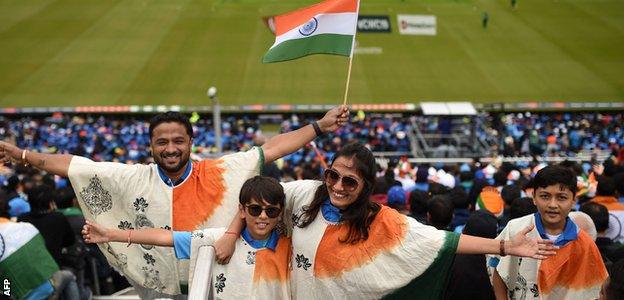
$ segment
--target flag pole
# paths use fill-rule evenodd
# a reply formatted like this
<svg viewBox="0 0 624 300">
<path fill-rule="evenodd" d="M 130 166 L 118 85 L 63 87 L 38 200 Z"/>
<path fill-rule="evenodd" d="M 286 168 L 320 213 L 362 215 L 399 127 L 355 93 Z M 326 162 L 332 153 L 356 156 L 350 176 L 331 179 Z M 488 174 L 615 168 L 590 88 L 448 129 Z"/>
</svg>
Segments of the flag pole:
<svg viewBox="0 0 624 300">
<path fill-rule="evenodd" d="M 343 106 L 346 105 L 348 94 L 349 87 L 350 81 L 351 72 L 352 66 L 353 54 L 350 55 L 349 61 L 347 77 L 345 91 L 343 101 Z M 354 39 L 355 41 L 355 38 Z"/>
<path fill-rule="evenodd" d="M 356 19 L 354 31 L 354 34 L 352 42 L 351 52 L 349 58 L 349 62 L 347 75 L 347 79 L 346 83 L 344 96 L 342 105 L 345 106 L 347 102 L 350 80 L 351 75 L 352 63 L 354 54 L 355 46 L 356 45 L 355 41 L 357 34 L 357 19 Z M 359 15 L 359 11 L 360 1 L 358 0 L 357 1 L 356 15 L 360 16 Z"/>
</svg>

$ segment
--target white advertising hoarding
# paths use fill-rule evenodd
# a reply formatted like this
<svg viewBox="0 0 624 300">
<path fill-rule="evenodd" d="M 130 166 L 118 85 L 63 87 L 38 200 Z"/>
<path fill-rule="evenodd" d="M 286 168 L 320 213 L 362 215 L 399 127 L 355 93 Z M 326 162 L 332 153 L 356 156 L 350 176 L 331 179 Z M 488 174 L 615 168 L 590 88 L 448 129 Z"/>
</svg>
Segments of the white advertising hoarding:
<svg viewBox="0 0 624 300">
<path fill-rule="evenodd" d="M 398 25 L 400 34 L 419 35 L 436 35 L 436 16 L 430 15 L 403 15 L 399 14 L 401 15 L 397 15 L 398 21 Z"/>
</svg>

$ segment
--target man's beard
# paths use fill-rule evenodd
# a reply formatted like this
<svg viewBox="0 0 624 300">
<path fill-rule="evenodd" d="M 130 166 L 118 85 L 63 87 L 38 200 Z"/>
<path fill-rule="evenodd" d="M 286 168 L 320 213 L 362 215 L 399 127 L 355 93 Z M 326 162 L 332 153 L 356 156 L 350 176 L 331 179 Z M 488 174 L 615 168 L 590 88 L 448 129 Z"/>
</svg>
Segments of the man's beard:
<svg viewBox="0 0 624 300">
<path fill-rule="evenodd" d="M 186 158 L 183 154 L 179 154 L 180 159 L 179 163 L 173 167 L 169 167 L 164 164 L 164 160 L 168 157 L 176 157 L 179 155 L 162 155 L 156 160 L 156 164 L 161 168 L 167 172 L 171 173 L 175 173 L 179 171 L 184 167 L 185 167 L 189 160 L 190 155 L 187 155 Z"/>
</svg>

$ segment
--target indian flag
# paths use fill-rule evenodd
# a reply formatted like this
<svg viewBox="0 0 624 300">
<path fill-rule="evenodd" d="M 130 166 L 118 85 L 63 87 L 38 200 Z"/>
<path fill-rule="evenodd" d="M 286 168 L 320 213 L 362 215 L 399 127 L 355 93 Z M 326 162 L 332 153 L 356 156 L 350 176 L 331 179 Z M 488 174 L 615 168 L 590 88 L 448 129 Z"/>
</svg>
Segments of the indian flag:
<svg viewBox="0 0 624 300">
<path fill-rule="evenodd" d="M 45 247 L 44 239 L 35 227 L 29 223 L 14 223 L 4 218 L 0 218 L 0 275 L 10 281 L 11 292 L 11 296 L 17 299 L 21 299 L 26 296 L 28 292 L 46 282 L 58 268 L 58 267 Z"/>
<path fill-rule="evenodd" d="M 313 54 L 329 54 L 351 56 L 353 52 L 359 6 L 359 0 L 329 0 L 285 14 L 276 16 L 270 21 L 276 36 L 275 42 L 263 58 L 264 63 L 276 62 L 290 60 Z"/>
<path fill-rule="evenodd" d="M 476 206 L 476 210 L 486 209 L 498 217 L 502 215 L 504 211 L 504 202 L 500 193 L 497 188 L 490 186 L 486 186 L 479 195 L 477 199 Z"/>
</svg>

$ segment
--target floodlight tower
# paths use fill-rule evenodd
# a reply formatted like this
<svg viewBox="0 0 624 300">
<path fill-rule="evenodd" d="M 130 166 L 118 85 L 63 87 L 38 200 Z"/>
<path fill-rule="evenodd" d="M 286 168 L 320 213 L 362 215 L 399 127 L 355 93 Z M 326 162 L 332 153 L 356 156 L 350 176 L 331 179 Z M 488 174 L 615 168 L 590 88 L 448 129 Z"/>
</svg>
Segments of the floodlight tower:
<svg viewBox="0 0 624 300">
<path fill-rule="evenodd" d="M 207 91 L 207 95 L 211 100 L 212 104 L 213 118 L 213 122 L 215 134 L 215 141 L 217 148 L 217 155 L 219 156 L 223 153 L 221 134 L 221 118 L 220 105 L 218 101 L 217 94 L 217 87 L 211 86 Z"/>
</svg>

